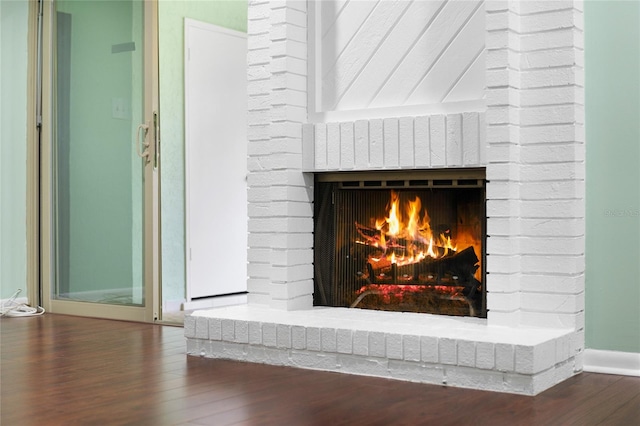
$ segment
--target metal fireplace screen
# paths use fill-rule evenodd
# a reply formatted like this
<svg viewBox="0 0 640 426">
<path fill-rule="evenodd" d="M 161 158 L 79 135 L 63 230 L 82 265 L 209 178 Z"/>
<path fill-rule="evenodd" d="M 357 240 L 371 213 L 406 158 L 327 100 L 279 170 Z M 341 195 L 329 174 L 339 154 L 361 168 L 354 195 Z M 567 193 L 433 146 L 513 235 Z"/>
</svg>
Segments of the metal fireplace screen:
<svg viewBox="0 0 640 426">
<path fill-rule="evenodd" d="M 485 262 L 486 223 L 484 170 L 448 171 L 317 174 L 315 186 L 314 277 L 314 304 L 318 306 L 351 307 L 370 309 L 433 313 L 451 315 L 486 317 Z"/>
</svg>

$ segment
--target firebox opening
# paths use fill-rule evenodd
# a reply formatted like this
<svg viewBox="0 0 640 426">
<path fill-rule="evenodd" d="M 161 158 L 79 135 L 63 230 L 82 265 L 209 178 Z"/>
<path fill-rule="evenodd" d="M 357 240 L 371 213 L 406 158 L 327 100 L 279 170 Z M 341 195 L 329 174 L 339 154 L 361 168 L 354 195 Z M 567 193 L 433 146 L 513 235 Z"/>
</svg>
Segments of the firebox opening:
<svg viewBox="0 0 640 426">
<path fill-rule="evenodd" d="M 485 169 L 361 172 L 315 174 L 314 238 L 314 305 L 480 317 L 486 318 L 485 257 L 486 253 Z"/>
</svg>

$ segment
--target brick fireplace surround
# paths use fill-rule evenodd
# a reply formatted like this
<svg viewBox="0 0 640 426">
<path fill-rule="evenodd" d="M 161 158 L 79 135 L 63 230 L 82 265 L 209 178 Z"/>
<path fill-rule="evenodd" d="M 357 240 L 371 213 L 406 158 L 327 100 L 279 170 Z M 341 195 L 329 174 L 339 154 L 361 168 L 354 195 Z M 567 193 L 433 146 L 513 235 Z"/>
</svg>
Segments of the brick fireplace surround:
<svg viewBox="0 0 640 426">
<path fill-rule="evenodd" d="M 248 304 L 196 312 L 184 320 L 188 354 L 383 377 L 434 384 L 534 395 L 582 371 L 584 341 L 584 233 L 585 222 L 584 157 L 583 13 L 581 1 L 484 1 L 485 71 L 484 107 L 476 110 L 403 115 L 324 122 L 310 119 L 308 84 L 307 14 L 313 2 L 250 0 L 248 13 L 249 147 Z M 487 319 L 483 319 L 312 306 L 313 280 L 313 173 L 328 171 L 436 169 L 485 166 L 487 181 Z"/>
</svg>

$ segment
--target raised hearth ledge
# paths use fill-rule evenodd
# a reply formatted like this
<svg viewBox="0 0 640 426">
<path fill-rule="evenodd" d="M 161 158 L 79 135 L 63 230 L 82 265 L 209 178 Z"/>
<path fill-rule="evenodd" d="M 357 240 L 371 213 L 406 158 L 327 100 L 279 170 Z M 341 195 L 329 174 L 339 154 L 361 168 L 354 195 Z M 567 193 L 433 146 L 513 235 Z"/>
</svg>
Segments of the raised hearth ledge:
<svg viewBox="0 0 640 426">
<path fill-rule="evenodd" d="M 529 395 L 535 395 L 581 371 L 582 367 L 576 357 L 582 351 L 573 330 L 539 328 L 491 326 L 483 319 L 424 314 L 377 311 L 358 309 L 315 307 L 311 310 L 293 311 L 274 310 L 262 305 L 239 305 L 195 312 L 184 319 L 188 355 L 227 359 L 397 379 L 415 382 Z"/>
</svg>

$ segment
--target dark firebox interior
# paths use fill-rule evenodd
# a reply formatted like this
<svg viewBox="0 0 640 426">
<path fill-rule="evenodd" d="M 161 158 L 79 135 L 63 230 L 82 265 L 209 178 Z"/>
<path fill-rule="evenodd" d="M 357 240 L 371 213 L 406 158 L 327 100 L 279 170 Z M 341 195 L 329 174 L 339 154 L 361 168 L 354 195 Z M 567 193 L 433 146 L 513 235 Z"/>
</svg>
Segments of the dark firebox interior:
<svg viewBox="0 0 640 426">
<path fill-rule="evenodd" d="M 480 317 L 486 317 L 485 258 L 486 226 L 484 169 L 459 171 L 421 172 L 351 173 L 316 175 L 315 189 L 314 250 L 314 305 Z"/>
</svg>

